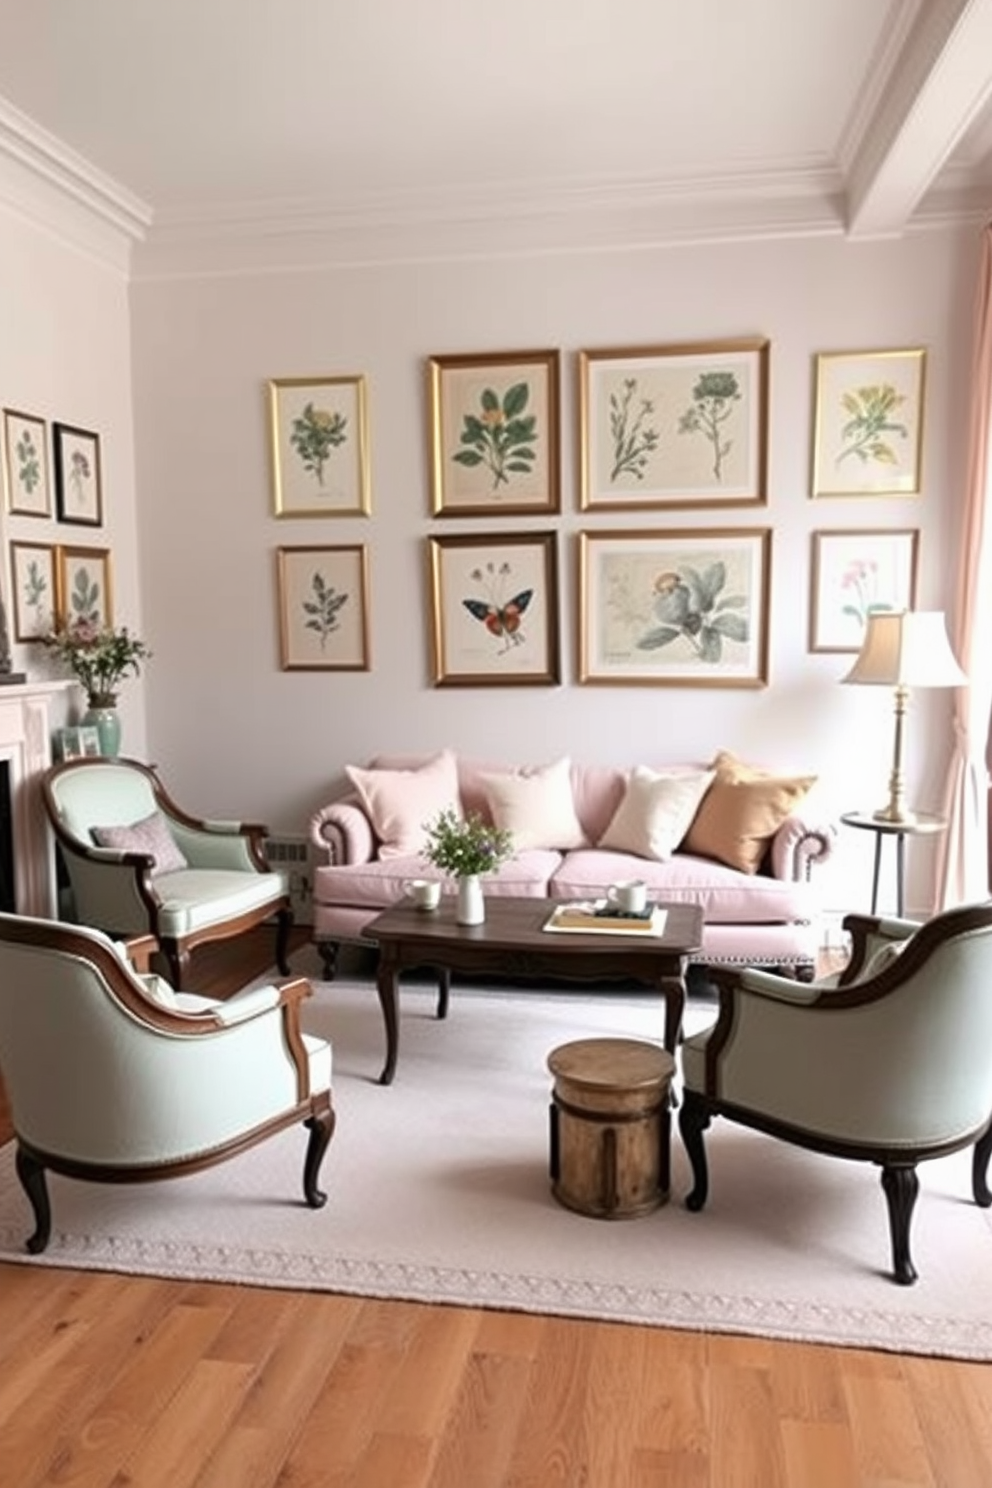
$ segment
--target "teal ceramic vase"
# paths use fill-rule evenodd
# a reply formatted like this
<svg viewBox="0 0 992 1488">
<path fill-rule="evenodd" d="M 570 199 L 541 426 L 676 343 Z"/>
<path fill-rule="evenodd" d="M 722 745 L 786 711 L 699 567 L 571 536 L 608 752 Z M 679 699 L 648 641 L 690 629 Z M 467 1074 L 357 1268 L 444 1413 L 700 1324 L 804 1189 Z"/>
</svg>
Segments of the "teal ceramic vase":
<svg viewBox="0 0 992 1488">
<path fill-rule="evenodd" d="M 95 727 L 98 735 L 101 755 L 114 757 L 120 754 L 121 726 L 115 698 L 95 695 L 89 698 L 89 706 L 82 719 L 82 725 Z"/>
</svg>

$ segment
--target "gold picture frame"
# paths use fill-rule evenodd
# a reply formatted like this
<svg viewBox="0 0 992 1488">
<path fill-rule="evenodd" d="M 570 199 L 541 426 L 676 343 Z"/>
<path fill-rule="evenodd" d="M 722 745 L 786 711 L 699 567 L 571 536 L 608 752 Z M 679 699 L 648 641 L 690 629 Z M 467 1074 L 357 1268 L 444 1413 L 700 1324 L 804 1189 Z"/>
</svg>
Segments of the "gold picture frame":
<svg viewBox="0 0 992 1488">
<path fill-rule="evenodd" d="M 52 544 L 12 541 L 10 547 L 13 611 L 13 639 L 19 643 L 40 642 L 54 630 L 58 609 L 58 582 L 56 562 L 57 549 Z"/>
<path fill-rule="evenodd" d="M 58 623 L 63 626 L 86 620 L 101 628 L 110 627 L 114 624 L 112 562 L 110 549 L 59 545 L 56 550 L 57 577 L 56 596 Z"/>
<path fill-rule="evenodd" d="M 556 350 L 529 350 L 498 353 L 433 356 L 428 359 L 430 482 L 433 515 L 497 517 L 560 512 L 560 353 Z"/>
<path fill-rule="evenodd" d="M 766 504 L 769 340 L 760 337 L 663 346 L 616 347 L 578 352 L 580 432 L 580 508 L 587 511 L 755 506 Z"/>
<path fill-rule="evenodd" d="M 763 687 L 768 681 L 771 528 L 580 532 L 578 536 L 579 646 L 580 682 L 620 685 Z"/>
<path fill-rule="evenodd" d="M 873 351 L 817 353 L 815 360 L 811 497 L 914 496 L 921 492 L 924 407 L 926 379 L 926 352 L 924 348 Z"/>
<path fill-rule="evenodd" d="M 365 544 L 337 545 L 298 545 L 276 548 L 276 574 L 280 663 L 283 671 L 304 670 L 370 671 L 368 551 Z"/>
<path fill-rule="evenodd" d="M 42 418 L 6 407 L 3 411 L 3 466 L 7 511 L 12 515 L 51 518 L 52 510 L 46 421 Z"/>
<path fill-rule="evenodd" d="M 274 516 L 281 518 L 369 516 L 371 504 L 367 384 L 362 374 L 272 379 L 267 383 L 272 467 Z"/>
<path fill-rule="evenodd" d="M 857 653 L 860 649 L 871 613 L 915 608 L 919 553 L 919 529 L 875 529 L 871 530 L 822 530 L 811 533 L 810 606 L 808 651 L 815 653 Z"/>
<path fill-rule="evenodd" d="M 427 538 L 429 579 L 431 589 L 433 685 L 437 686 L 552 686 L 560 683 L 557 535 L 552 530 L 508 535 L 497 533 L 452 535 Z"/>
</svg>

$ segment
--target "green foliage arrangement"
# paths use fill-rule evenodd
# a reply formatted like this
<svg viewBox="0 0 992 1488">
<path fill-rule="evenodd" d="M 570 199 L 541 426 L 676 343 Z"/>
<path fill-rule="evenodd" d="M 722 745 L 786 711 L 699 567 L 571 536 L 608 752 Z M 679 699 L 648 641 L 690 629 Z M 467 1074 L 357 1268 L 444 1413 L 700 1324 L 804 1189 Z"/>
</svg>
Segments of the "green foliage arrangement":
<svg viewBox="0 0 992 1488">
<path fill-rule="evenodd" d="M 476 811 L 461 818 L 453 808 L 444 809 L 426 828 L 428 838 L 423 854 L 433 865 L 456 877 L 489 873 L 512 856 L 514 848 L 512 834 L 487 822 Z"/>
<path fill-rule="evenodd" d="M 524 413 L 530 398 L 529 384 L 521 382 L 509 387 L 501 401 L 496 391 L 487 387 L 481 392 L 479 413 L 464 414 L 460 442 L 463 447 L 451 458 L 466 467 L 486 466 L 493 478 L 492 489 L 497 490 L 501 484 L 509 484 L 511 474 L 531 474 L 536 457 L 534 446 L 539 438 L 536 416 Z"/>
<path fill-rule="evenodd" d="M 115 707 L 117 689 L 128 674 L 139 674 L 142 663 L 153 655 L 144 642 L 130 633 L 127 628 L 99 627 L 91 619 L 75 619 L 44 637 L 44 643 L 60 662 L 65 664 L 87 691 L 89 707 Z"/>
<path fill-rule="evenodd" d="M 305 469 L 315 477 L 320 485 L 324 485 L 324 467 L 333 449 L 343 444 L 347 437 L 347 420 L 340 412 L 317 408 L 312 401 L 308 401 L 301 414 L 291 422 L 290 443 L 298 455 Z"/>
</svg>

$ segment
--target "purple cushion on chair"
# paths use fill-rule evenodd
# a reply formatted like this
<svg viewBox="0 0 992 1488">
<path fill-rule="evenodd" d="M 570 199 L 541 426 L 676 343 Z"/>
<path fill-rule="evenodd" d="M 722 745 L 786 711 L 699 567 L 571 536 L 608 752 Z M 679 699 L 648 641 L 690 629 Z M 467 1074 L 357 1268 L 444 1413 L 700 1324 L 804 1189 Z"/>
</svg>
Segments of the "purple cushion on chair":
<svg viewBox="0 0 992 1488">
<path fill-rule="evenodd" d="M 147 817 L 125 826 L 92 827 L 91 834 L 97 845 L 129 851 L 151 854 L 154 860 L 151 872 L 155 875 L 176 871 L 188 867 L 188 861 L 172 836 L 164 816 L 157 810 Z"/>
</svg>

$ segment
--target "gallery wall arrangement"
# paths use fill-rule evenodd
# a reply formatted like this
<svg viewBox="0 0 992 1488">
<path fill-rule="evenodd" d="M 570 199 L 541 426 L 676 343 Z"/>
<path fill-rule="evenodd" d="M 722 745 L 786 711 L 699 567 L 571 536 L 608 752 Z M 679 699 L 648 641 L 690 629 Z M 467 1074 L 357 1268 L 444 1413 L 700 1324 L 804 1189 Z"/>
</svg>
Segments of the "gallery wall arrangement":
<svg viewBox="0 0 992 1488">
<path fill-rule="evenodd" d="M 114 624 L 112 556 L 108 546 L 33 540 L 27 531 L 37 519 L 63 527 L 104 528 L 104 511 L 100 434 L 66 422 L 52 420 L 50 444 L 47 418 L 6 406 L 3 410 L 2 462 L 6 512 L 10 523 L 17 525 L 17 534 L 4 537 L 5 565 L 9 562 L 12 636 L 16 643 L 40 643 L 57 628 L 81 619 L 100 629 Z"/>
<path fill-rule="evenodd" d="M 756 336 L 721 341 L 582 349 L 575 353 L 578 473 L 575 509 L 592 522 L 619 514 L 651 512 L 653 525 L 634 530 L 585 528 L 575 533 L 578 684 L 753 688 L 768 685 L 773 533 L 771 526 L 680 527 L 657 515 L 695 509 L 763 510 L 768 504 L 770 341 Z M 426 356 L 428 515 L 442 523 L 562 516 L 560 383 L 563 353 L 547 348 Z M 514 530 L 463 531 L 426 537 L 428 674 L 433 687 L 560 685 L 559 532 Z M 810 500 L 921 495 L 926 351 L 911 348 L 814 353 L 811 359 Z M 361 373 L 274 379 L 268 383 L 275 517 L 372 516 L 367 381 Z M 808 651 L 858 652 L 870 613 L 915 606 L 920 556 L 918 529 L 852 523 L 814 530 L 810 537 Z M 371 669 L 369 546 L 277 548 L 276 587 L 282 669 Z"/>
</svg>

